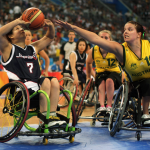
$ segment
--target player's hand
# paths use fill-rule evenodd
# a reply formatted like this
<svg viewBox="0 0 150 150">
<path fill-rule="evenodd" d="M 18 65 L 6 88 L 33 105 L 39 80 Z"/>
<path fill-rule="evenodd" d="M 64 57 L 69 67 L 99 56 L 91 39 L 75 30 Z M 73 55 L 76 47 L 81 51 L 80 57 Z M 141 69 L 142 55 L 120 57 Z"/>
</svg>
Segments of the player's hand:
<svg viewBox="0 0 150 150">
<path fill-rule="evenodd" d="M 49 72 L 45 71 L 41 74 L 44 76 L 48 76 L 48 73 Z"/>
<path fill-rule="evenodd" d="M 69 30 L 72 30 L 72 25 L 66 22 L 64 22 L 60 20 L 55 20 L 55 23 Z"/>
<path fill-rule="evenodd" d="M 29 25 L 32 23 L 28 21 L 29 22 L 24 21 L 22 18 L 22 16 L 19 16 L 21 17 L 17 19 L 18 23 L 18 25 L 22 25 L 24 27 L 22 28 L 29 29 Z"/>
<path fill-rule="evenodd" d="M 78 79 L 74 79 L 74 80 L 73 84 L 76 85 L 80 84 L 79 83 Z"/>
</svg>

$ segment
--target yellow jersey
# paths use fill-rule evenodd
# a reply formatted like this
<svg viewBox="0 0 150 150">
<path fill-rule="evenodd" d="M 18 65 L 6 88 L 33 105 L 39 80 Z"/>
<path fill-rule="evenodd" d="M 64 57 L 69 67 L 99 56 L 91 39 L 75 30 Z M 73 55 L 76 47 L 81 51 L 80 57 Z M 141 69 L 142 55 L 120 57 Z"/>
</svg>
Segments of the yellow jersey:
<svg viewBox="0 0 150 150">
<path fill-rule="evenodd" d="M 122 67 L 125 71 L 127 73 L 128 77 L 131 82 L 143 79 L 144 78 L 150 78 L 150 44 L 148 40 L 141 40 L 141 58 L 138 57 L 128 46 L 126 42 L 125 42 L 122 44 L 123 48 L 123 52 L 124 62 Z"/>
<path fill-rule="evenodd" d="M 100 50 L 99 46 L 95 45 L 97 46 L 94 46 L 92 54 L 93 59 L 95 62 L 96 67 L 95 69 L 97 73 L 104 72 L 104 71 L 115 72 L 120 74 L 121 72 L 121 68 L 117 59 L 116 60 L 116 56 L 112 53 L 109 53 L 109 51 L 104 59 Z"/>
</svg>

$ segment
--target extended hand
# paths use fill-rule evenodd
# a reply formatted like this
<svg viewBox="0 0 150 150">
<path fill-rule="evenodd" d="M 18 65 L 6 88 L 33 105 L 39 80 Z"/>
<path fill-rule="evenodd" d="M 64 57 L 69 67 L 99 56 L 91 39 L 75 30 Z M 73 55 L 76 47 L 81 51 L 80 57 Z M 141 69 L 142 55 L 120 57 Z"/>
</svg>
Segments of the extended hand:
<svg viewBox="0 0 150 150">
<path fill-rule="evenodd" d="M 72 25 L 66 22 L 64 22 L 60 20 L 55 20 L 55 23 L 69 30 L 72 30 Z"/>
</svg>

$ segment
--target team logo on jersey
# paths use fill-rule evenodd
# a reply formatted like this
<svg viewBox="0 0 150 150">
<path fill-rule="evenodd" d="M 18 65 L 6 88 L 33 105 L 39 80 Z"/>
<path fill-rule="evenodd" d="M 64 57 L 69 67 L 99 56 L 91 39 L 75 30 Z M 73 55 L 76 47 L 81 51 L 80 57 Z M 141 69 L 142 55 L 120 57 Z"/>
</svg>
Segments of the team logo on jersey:
<svg viewBox="0 0 150 150">
<path fill-rule="evenodd" d="M 100 63 L 100 60 L 96 60 L 97 63 Z"/>
<path fill-rule="evenodd" d="M 138 68 L 136 63 L 132 63 L 131 66 L 131 70 L 134 70 Z"/>
<path fill-rule="evenodd" d="M 105 59 L 103 62 L 104 63 L 106 63 Z"/>
<path fill-rule="evenodd" d="M 35 59 L 36 61 L 37 57 L 37 56 L 35 52 L 34 51 L 32 56 L 28 55 L 29 56 L 23 56 L 23 55 L 19 53 L 19 56 L 15 56 L 18 58 L 29 59 Z"/>
<path fill-rule="evenodd" d="M 144 65 L 143 61 L 142 63 L 141 61 L 140 66 Z"/>
<path fill-rule="evenodd" d="M 37 57 L 37 55 L 34 51 L 33 53 L 33 57 L 36 61 Z"/>
</svg>

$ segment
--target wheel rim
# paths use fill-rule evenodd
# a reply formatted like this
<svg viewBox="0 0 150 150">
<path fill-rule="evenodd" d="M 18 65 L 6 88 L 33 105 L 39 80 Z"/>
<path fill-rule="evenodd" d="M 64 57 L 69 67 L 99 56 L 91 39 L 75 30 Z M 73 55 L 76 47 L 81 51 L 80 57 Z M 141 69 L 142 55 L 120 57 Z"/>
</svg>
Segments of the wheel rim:
<svg viewBox="0 0 150 150">
<path fill-rule="evenodd" d="M 25 97 L 28 97 L 29 99 L 29 95 L 27 96 L 25 96 L 25 92 L 22 91 L 27 90 L 21 86 L 20 85 L 21 83 L 18 84 L 14 82 L 9 83 L 0 89 L 0 94 L 0 142 L 5 142 L 13 138 L 21 128 L 22 127 L 27 116 L 29 105 L 29 104 L 27 101 L 25 104 Z M 13 89 L 14 91 L 13 96 L 12 94 L 9 93 L 12 92 Z M 18 88 L 22 90 L 20 91 L 15 90 Z M 17 97 L 19 93 L 22 96 Z M 14 87 L 17 88 L 14 90 Z M 16 118 L 15 120 L 13 119 Z M 25 108 L 27 109 L 24 109 Z"/>
</svg>

